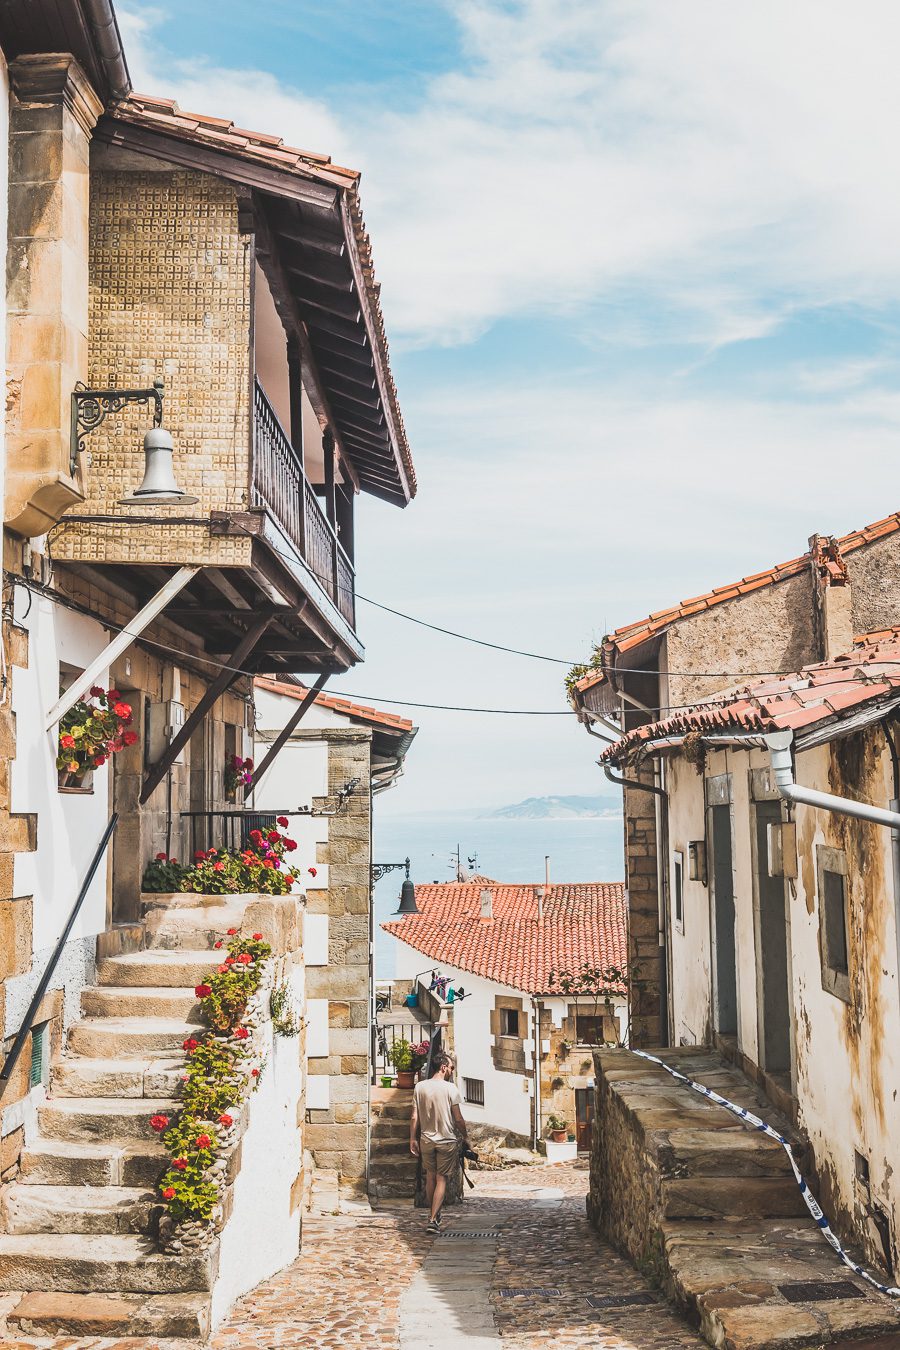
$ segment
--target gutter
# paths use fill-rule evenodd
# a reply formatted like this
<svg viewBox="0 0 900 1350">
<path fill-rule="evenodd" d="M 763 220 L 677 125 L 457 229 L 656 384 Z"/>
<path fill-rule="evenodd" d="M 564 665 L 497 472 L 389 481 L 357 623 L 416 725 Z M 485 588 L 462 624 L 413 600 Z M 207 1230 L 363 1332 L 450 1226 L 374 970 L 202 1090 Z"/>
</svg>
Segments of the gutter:
<svg viewBox="0 0 900 1350">
<path fill-rule="evenodd" d="M 131 91 L 132 86 L 116 18 L 111 0 L 81 0 L 82 9 L 90 29 L 97 55 L 106 76 L 113 101 L 125 99 Z"/>
<path fill-rule="evenodd" d="M 896 832 L 900 831 L 900 809 L 889 810 L 866 803 L 800 786 L 795 782 L 791 748 L 794 739 L 792 730 L 767 733 L 763 739 L 768 750 L 777 788 L 781 796 L 790 803 L 806 805 L 859 819 L 889 828 Z M 897 807 L 899 802 L 895 799 L 892 805 Z"/>
</svg>

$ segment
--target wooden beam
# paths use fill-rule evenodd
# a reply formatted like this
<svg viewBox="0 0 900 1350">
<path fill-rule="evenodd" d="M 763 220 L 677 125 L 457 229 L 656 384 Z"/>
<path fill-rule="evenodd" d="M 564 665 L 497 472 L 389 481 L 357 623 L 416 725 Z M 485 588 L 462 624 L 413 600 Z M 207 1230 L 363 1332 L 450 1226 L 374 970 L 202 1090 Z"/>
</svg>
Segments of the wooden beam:
<svg viewBox="0 0 900 1350">
<path fill-rule="evenodd" d="M 332 379 L 338 379 L 357 388 L 370 391 L 375 391 L 377 397 L 376 380 L 369 370 L 364 376 L 362 375 L 358 366 L 351 370 L 337 368 L 337 364 L 331 364 L 332 359 L 340 363 L 340 358 L 333 358 L 330 353 L 325 353 L 329 358 L 328 363 L 322 361 L 320 353 L 319 369 L 322 375 L 329 377 L 329 384 Z"/>
<path fill-rule="evenodd" d="M 166 606 L 198 573 L 200 567 L 181 567 L 127 624 L 53 705 L 45 718 L 45 730 L 50 731 L 68 710 L 95 684 L 97 679 L 132 643 L 139 634 L 164 610 Z"/>
<path fill-rule="evenodd" d="M 245 634 L 232 653 L 227 663 L 209 686 L 192 712 L 157 762 L 150 768 L 140 796 L 140 804 L 144 805 L 164 777 L 207 713 L 223 694 L 242 674 L 241 668 L 272 621 L 272 614 L 267 611 L 258 617 L 256 622 Z"/>
<path fill-rule="evenodd" d="M 306 322 L 311 329 L 323 332 L 351 344 L 361 350 L 371 351 L 369 340 L 363 325 L 351 323 L 346 319 L 316 309 L 307 316 Z"/>
<path fill-rule="evenodd" d="M 312 688 L 308 690 L 305 696 L 253 772 L 251 784 L 247 790 L 252 791 L 269 768 L 323 688 L 329 677 L 331 672 L 326 672 L 319 676 Z"/>
<path fill-rule="evenodd" d="M 351 296 L 345 299 L 335 292 L 320 292 L 309 283 L 297 284 L 298 302 L 302 313 L 310 309 L 316 315 L 325 315 L 329 320 L 333 317 L 344 321 L 353 326 L 361 325 L 362 314 L 357 297 Z M 319 323 L 318 317 L 308 320 L 315 324 Z"/>
<path fill-rule="evenodd" d="M 339 411 L 338 415 L 341 419 L 355 421 L 379 429 L 385 426 L 385 419 L 381 410 L 368 408 L 361 400 L 350 400 L 342 393 L 336 390 L 331 390 L 331 397 L 332 403 Z"/>
<path fill-rule="evenodd" d="M 314 271 L 312 261 L 303 265 L 289 257 L 285 267 L 291 275 L 299 278 L 303 281 L 317 286 L 331 289 L 349 295 L 353 294 L 355 287 L 351 274 L 345 269 L 333 269 L 329 271 L 319 264 Z"/>
<path fill-rule="evenodd" d="M 231 604 L 236 610 L 249 610 L 253 607 L 218 567 L 208 567 L 203 570 L 203 578 L 209 580 Z"/>
<path fill-rule="evenodd" d="M 276 209 L 272 229 L 278 237 L 303 248 L 325 253 L 333 257 L 342 258 L 346 251 L 346 243 L 340 231 L 333 233 L 311 226 L 306 226 L 297 220 L 296 215 L 291 211 L 291 224 L 286 223 L 289 212 Z"/>
</svg>

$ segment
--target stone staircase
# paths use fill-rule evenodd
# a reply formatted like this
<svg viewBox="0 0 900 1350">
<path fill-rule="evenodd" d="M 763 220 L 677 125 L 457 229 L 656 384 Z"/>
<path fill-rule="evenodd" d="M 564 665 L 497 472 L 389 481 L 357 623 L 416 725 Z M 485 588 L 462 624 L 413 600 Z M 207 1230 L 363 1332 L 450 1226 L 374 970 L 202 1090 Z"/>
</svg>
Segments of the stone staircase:
<svg viewBox="0 0 900 1350">
<path fill-rule="evenodd" d="M 208 910 L 191 925 L 182 910 L 174 933 L 160 922 L 151 931 L 152 948 L 99 960 L 96 985 L 82 994 L 82 1018 L 69 1029 L 66 1054 L 53 1070 L 50 1095 L 39 1111 L 39 1134 L 23 1151 L 19 1177 L 0 1192 L 0 1290 L 23 1293 L 6 1318 L 8 1331 L 27 1335 L 205 1337 L 209 1332 L 211 1296 L 217 1265 L 217 1245 L 203 1253 L 161 1254 L 155 1238 L 162 1209 L 156 1188 L 167 1159 L 148 1121 L 153 1114 L 174 1114 L 184 1063 L 182 1043 L 201 1023 L 193 988 L 221 958 L 212 949 Z"/>
<path fill-rule="evenodd" d="M 735 1350 L 788 1350 L 860 1342 L 862 1337 L 888 1337 L 878 1345 L 900 1345 L 900 1308 L 868 1286 L 837 1258 L 808 1214 L 782 1147 L 672 1078 L 666 1071 L 623 1050 L 597 1051 L 598 1110 L 594 1129 L 588 1213 L 595 1226 L 654 1280 L 696 1325 L 709 1345 Z M 761 1117 L 790 1139 L 792 1131 L 745 1077 L 714 1053 L 697 1046 L 657 1052 L 670 1065 Z"/>
<path fill-rule="evenodd" d="M 392 1088 L 373 1088 L 370 1110 L 371 1125 L 370 1136 L 369 1195 L 375 1201 L 394 1198 L 412 1200 L 415 1194 L 417 1163 L 409 1149 L 409 1130 L 412 1105 L 412 1091 Z"/>
</svg>

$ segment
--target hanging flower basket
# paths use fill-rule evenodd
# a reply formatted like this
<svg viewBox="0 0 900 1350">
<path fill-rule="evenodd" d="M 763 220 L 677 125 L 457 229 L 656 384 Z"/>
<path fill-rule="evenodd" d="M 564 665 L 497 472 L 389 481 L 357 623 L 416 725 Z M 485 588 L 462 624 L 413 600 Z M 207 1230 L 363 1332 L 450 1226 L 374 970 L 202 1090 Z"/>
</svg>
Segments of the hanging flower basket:
<svg viewBox="0 0 900 1350">
<path fill-rule="evenodd" d="M 231 755 L 226 762 L 224 774 L 224 788 L 226 800 L 231 803 L 235 803 L 246 788 L 252 785 L 253 760 L 249 758 L 245 759 L 237 755 Z"/>
<path fill-rule="evenodd" d="M 138 736 L 130 727 L 132 710 L 115 689 L 106 690 L 99 686 L 93 686 L 87 699 L 80 699 L 63 716 L 59 725 L 56 765 L 58 774 L 58 785 L 61 790 L 90 791 L 93 771 L 118 752 L 136 743 Z"/>
</svg>

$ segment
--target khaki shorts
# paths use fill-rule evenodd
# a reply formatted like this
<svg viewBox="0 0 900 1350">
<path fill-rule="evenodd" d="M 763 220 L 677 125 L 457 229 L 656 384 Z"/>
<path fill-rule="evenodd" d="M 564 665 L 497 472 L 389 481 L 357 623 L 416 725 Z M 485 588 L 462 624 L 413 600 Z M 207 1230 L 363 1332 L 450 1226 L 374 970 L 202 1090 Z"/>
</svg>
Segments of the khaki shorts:
<svg viewBox="0 0 900 1350">
<path fill-rule="evenodd" d="M 459 1147 L 456 1141 L 449 1141 L 436 1143 L 423 1136 L 420 1140 L 420 1150 L 423 1167 L 425 1171 L 439 1174 L 447 1178 L 451 1177 L 459 1164 Z"/>
</svg>

